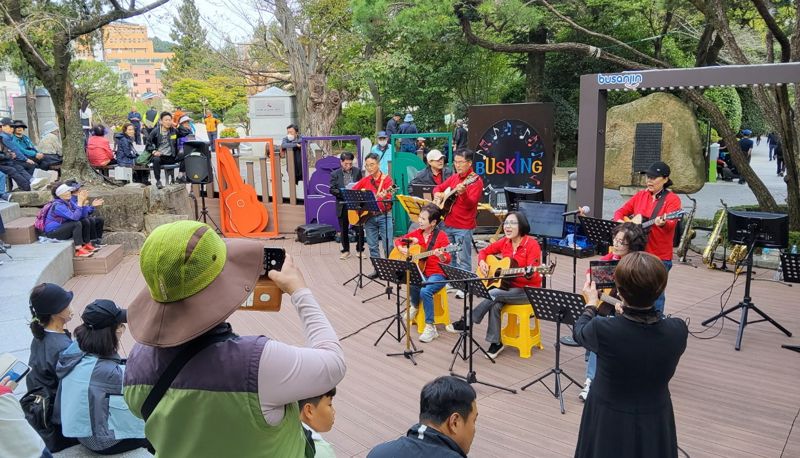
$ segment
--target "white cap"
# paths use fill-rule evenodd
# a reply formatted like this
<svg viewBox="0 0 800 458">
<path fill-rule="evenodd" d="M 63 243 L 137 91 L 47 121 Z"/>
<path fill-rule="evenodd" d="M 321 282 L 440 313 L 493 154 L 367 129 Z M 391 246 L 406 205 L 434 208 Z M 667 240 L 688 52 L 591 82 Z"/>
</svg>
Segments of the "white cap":
<svg viewBox="0 0 800 458">
<path fill-rule="evenodd" d="M 184 122 L 190 122 L 192 121 L 190 117 L 188 115 L 184 115 L 180 118 L 179 123 L 180 124 L 182 124 Z"/>
<path fill-rule="evenodd" d="M 444 156 L 442 152 L 437 149 L 433 149 L 428 152 L 428 153 L 426 157 L 428 162 L 429 161 L 434 161 L 442 159 Z"/>
<path fill-rule="evenodd" d="M 56 190 L 55 195 L 59 196 L 68 192 L 70 192 L 70 193 L 76 189 L 66 184 L 61 184 Z"/>
</svg>

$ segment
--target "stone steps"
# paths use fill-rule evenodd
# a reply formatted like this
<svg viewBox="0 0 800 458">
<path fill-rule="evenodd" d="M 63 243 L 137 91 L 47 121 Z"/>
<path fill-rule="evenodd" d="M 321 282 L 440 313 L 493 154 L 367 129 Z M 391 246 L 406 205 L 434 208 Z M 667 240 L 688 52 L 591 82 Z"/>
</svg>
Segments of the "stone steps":
<svg viewBox="0 0 800 458">
<path fill-rule="evenodd" d="M 102 247 L 90 257 L 73 257 L 73 265 L 75 275 L 105 274 L 109 272 L 121 262 L 124 256 L 123 245 L 108 245 Z"/>
</svg>

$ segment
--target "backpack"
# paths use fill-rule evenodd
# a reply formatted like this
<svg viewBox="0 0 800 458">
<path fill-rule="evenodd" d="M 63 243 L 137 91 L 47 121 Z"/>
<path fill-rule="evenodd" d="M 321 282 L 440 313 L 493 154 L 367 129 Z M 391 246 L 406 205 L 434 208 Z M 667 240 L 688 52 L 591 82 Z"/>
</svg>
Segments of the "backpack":
<svg viewBox="0 0 800 458">
<path fill-rule="evenodd" d="M 48 214 L 54 202 L 55 201 L 50 201 L 43 206 L 37 214 L 34 224 L 35 229 L 40 233 L 44 233 L 45 225 Z"/>
</svg>

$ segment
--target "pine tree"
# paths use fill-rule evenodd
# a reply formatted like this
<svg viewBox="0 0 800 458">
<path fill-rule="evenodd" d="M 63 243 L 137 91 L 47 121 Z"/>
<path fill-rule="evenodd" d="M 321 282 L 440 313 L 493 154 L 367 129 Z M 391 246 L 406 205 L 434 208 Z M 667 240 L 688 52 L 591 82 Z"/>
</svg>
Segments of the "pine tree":
<svg viewBox="0 0 800 458">
<path fill-rule="evenodd" d="M 208 45 L 205 38 L 208 32 L 200 25 L 201 16 L 193 0 L 183 0 L 174 19 L 171 29 L 170 37 L 176 45 L 172 49 L 174 55 L 166 64 L 166 71 L 161 81 L 168 90 L 172 82 L 184 77 L 200 78 L 203 74 L 204 63 L 207 59 Z"/>
</svg>

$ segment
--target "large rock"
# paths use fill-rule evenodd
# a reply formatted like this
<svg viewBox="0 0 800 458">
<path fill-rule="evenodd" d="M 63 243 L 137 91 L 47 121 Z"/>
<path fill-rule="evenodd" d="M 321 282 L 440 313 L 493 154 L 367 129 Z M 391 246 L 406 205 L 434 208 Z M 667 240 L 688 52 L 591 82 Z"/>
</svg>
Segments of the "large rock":
<svg viewBox="0 0 800 458">
<path fill-rule="evenodd" d="M 131 254 L 138 254 L 146 238 L 144 234 L 140 232 L 108 232 L 103 235 L 103 243 L 106 244 L 122 245 L 126 255 Z"/>
<path fill-rule="evenodd" d="M 700 137 L 696 118 L 691 110 L 678 98 L 670 94 L 658 92 L 644 97 L 630 103 L 614 107 L 608 111 L 606 126 L 605 175 L 604 184 L 606 188 L 617 189 L 623 186 L 640 184 L 638 176 L 634 177 L 632 170 L 636 123 L 662 123 L 662 146 L 661 159 L 671 167 L 672 190 L 684 193 L 694 193 L 701 189 L 707 176 Z"/>
<path fill-rule="evenodd" d="M 48 190 L 40 190 L 38 191 L 15 191 L 11 193 L 10 201 L 18 203 L 20 207 L 41 207 L 43 206 L 52 199 L 52 193 Z"/>
<path fill-rule="evenodd" d="M 96 208 L 97 214 L 105 219 L 105 230 L 111 232 L 136 232 L 144 230 L 144 218 L 148 207 L 145 188 L 125 187 L 110 188 L 106 187 L 89 188 L 90 202 L 97 198 L 103 198 L 104 204 Z"/>
<path fill-rule="evenodd" d="M 157 213 L 177 215 L 194 215 L 193 204 L 185 185 L 175 184 L 166 186 L 160 190 L 153 186 L 145 188 L 148 195 L 148 213 Z"/>
<path fill-rule="evenodd" d="M 145 230 L 148 234 L 153 232 L 155 228 L 161 225 L 188 219 L 188 215 L 159 214 L 147 214 L 145 217 Z"/>
</svg>

